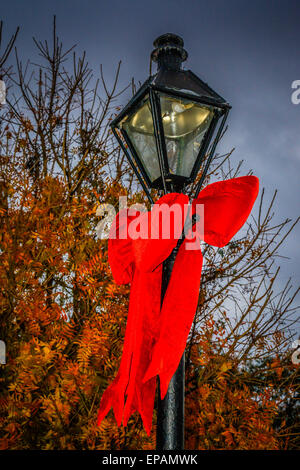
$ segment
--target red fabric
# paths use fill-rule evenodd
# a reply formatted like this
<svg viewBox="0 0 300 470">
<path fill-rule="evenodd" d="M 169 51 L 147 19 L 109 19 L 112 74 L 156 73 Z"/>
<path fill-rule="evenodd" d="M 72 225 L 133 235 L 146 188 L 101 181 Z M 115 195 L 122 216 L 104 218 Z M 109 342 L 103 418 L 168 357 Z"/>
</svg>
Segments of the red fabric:
<svg viewBox="0 0 300 470">
<path fill-rule="evenodd" d="M 129 310 L 121 362 L 117 376 L 103 394 L 98 415 L 98 426 L 112 406 L 118 425 L 126 425 L 132 412 L 139 411 L 147 433 L 150 435 L 155 394 L 156 376 L 160 376 L 161 398 L 165 396 L 170 380 L 177 368 L 184 350 L 197 306 L 200 284 L 202 264 L 202 255 L 200 247 L 201 238 L 210 245 L 221 247 L 227 244 L 247 220 L 258 193 L 258 179 L 254 176 L 245 176 L 211 184 L 201 191 L 197 199 L 193 201 L 188 213 L 188 199 L 186 195 L 174 193 L 165 195 L 156 202 L 149 213 L 132 213 L 131 209 L 122 210 L 117 216 L 112 227 L 108 247 L 109 261 L 115 281 L 119 284 L 131 283 Z M 200 222 L 196 223 L 191 236 L 183 242 L 179 249 L 174 265 L 170 281 L 161 307 L 161 291 L 162 263 L 170 254 L 177 243 L 184 226 L 185 221 L 197 212 L 197 204 L 204 204 L 204 233 L 200 234 Z M 177 203 L 182 209 L 182 218 L 171 218 L 170 235 L 167 239 L 162 239 L 162 229 L 164 221 L 163 207 L 173 207 Z"/>
</svg>

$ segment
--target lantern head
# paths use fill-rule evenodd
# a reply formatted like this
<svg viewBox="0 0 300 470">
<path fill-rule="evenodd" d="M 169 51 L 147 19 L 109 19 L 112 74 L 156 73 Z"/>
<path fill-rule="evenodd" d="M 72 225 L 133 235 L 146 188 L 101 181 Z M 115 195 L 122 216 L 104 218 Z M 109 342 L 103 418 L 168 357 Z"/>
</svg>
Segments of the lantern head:
<svg viewBox="0 0 300 470">
<path fill-rule="evenodd" d="M 151 55 L 151 60 L 157 63 L 157 73 L 150 76 L 116 118 L 111 123 L 112 130 L 125 152 L 128 159 L 144 187 L 162 189 L 166 192 L 173 191 L 182 191 L 184 187 L 195 180 L 221 117 L 228 114 L 229 104 L 191 71 L 181 69 L 181 63 L 186 60 L 188 54 L 183 48 L 183 41 L 179 36 L 169 33 L 161 36 L 154 42 L 155 48 Z"/>
</svg>

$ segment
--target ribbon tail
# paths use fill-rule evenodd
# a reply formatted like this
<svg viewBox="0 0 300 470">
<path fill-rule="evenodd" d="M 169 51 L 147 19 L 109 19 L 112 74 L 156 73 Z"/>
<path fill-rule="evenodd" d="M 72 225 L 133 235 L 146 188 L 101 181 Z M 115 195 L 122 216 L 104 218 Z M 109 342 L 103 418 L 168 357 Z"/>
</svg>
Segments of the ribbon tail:
<svg viewBox="0 0 300 470">
<path fill-rule="evenodd" d="M 134 303 L 135 289 L 134 289 L 136 274 L 134 272 L 130 297 L 130 303 L 131 309 L 129 306 L 128 316 L 124 340 L 123 350 L 119 370 L 115 378 L 103 394 L 101 399 L 98 414 L 97 422 L 98 426 L 110 410 L 112 406 L 118 426 L 120 426 L 122 422 L 126 388 L 129 386 L 131 363 L 135 348 L 135 335 L 136 311 L 133 307 Z"/>
<path fill-rule="evenodd" d="M 130 301 L 123 353 L 119 371 L 114 381 L 103 394 L 98 415 L 98 426 L 112 406 L 118 425 L 126 426 L 131 415 L 136 411 L 140 412 L 147 435 L 151 432 L 156 380 L 152 379 L 146 385 L 142 381 L 144 374 L 150 363 L 153 346 L 158 335 L 158 321 L 160 310 L 161 267 L 158 267 L 153 273 L 143 273 L 137 270 L 135 271 L 131 288 Z"/>
<path fill-rule="evenodd" d="M 184 352 L 187 340 L 197 307 L 200 285 L 203 256 L 199 248 L 191 250 L 186 249 L 189 242 L 185 241 L 179 250 L 164 300 L 161 312 L 161 326 L 159 338 L 154 348 L 151 362 L 142 381 L 145 383 L 153 377 L 159 374 L 160 382 L 161 398 L 163 399 L 167 391 L 169 383 L 177 368 Z"/>
<path fill-rule="evenodd" d="M 124 410 L 123 425 L 126 426 L 131 415 L 136 411 L 138 411 L 142 419 L 143 424 L 147 434 L 149 436 L 151 431 L 152 425 L 152 419 L 154 406 L 156 383 L 156 378 L 152 378 L 145 384 L 139 384 L 135 389 L 133 397 L 128 397 Z"/>
<path fill-rule="evenodd" d="M 160 313 L 160 297 L 162 268 L 161 266 L 151 273 L 138 272 L 138 278 L 135 287 L 135 296 L 134 305 L 136 310 L 135 335 L 135 349 L 132 361 L 129 384 L 126 392 L 127 398 L 124 410 L 123 423 L 126 427 L 129 418 L 136 409 L 141 415 L 146 432 L 149 436 L 152 425 L 152 417 L 154 405 L 156 381 L 155 378 L 143 384 L 143 376 L 151 361 L 153 347 L 158 338 L 159 328 L 158 322 Z"/>
<path fill-rule="evenodd" d="M 119 427 L 122 422 L 122 417 L 124 405 L 124 393 L 120 393 L 120 386 L 119 382 L 120 374 L 118 374 L 114 381 L 105 391 L 102 396 L 98 413 L 97 422 L 98 427 L 113 406 L 114 413 L 117 423 Z"/>
</svg>

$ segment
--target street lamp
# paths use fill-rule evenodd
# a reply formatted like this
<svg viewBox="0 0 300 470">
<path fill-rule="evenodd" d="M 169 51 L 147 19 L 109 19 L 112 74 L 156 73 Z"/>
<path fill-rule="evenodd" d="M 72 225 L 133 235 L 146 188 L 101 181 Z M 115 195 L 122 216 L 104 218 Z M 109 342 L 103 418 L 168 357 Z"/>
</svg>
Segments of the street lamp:
<svg viewBox="0 0 300 470">
<path fill-rule="evenodd" d="M 162 189 L 165 193 L 173 191 L 183 192 L 188 185 L 195 180 L 217 127 L 223 125 L 230 107 L 226 101 L 190 70 L 182 70 L 181 63 L 187 59 L 188 54 L 183 48 L 183 40 L 175 34 L 168 33 L 161 36 L 154 41 L 155 48 L 151 55 L 151 61 L 157 62 L 157 73 L 150 76 L 116 118 L 111 122 L 111 127 L 151 202 L 152 199 L 149 192 L 150 188 Z"/>
<path fill-rule="evenodd" d="M 200 170 L 202 174 L 196 186 L 194 197 L 198 196 L 218 141 L 220 137 L 230 108 L 228 103 L 190 70 L 182 70 L 181 65 L 188 57 L 182 38 L 172 33 L 167 33 L 154 40 L 154 49 L 151 55 L 151 61 L 157 62 L 157 73 L 149 77 L 119 114 L 111 123 L 112 130 L 151 203 L 153 202 L 150 191 L 152 187 L 165 193 L 170 192 L 186 192 L 190 184 L 194 182 Z M 184 355 L 169 385 L 168 391 L 164 399 L 158 401 L 157 442 L 157 450 L 179 450 L 184 448 Z M 179 244 L 164 263 L 162 285 L 162 302 L 168 285 Z M 208 149 L 211 142 L 212 144 L 208 155 Z"/>
</svg>

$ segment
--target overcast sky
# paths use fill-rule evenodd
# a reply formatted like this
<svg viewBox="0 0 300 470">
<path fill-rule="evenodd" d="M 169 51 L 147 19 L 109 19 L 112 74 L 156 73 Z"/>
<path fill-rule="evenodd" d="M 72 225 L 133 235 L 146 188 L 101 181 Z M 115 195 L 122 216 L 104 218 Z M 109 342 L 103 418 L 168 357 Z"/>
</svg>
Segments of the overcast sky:
<svg viewBox="0 0 300 470">
<path fill-rule="evenodd" d="M 118 62 L 122 60 L 120 87 L 127 85 L 132 76 L 136 82 L 143 82 L 149 75 L 149 56 L 153 48 L 153 40 L 162 33 L 173 32 L 183 37 L 189 57 L 184 65 L 202 78 L 232 105 L 227 135 L 219 149 L 222 153 L 236 147 L 232 159 L 233 163 L 244 159 L 244 174 L 251 168 L 258 177 L 269 199 L 275 189 L 279 191 L 275 209 L 278 220 L 288 217 L 294 219 L 299 215 L 300 133 L 300 105 L 291 104 L 292 81 L 300 79 L 300 0 L 139 0 L 2 0 L 0 14 L 4 24 L 4 37 L 8 38 L 19 25 L 21 29 L 16 43 L 23 58 L 32 59 L 36 53 L 32 38 L 50 39 L 53 14 L 57 16 L 57 32 L 66 47 L 77 44 L 79 51 L 86 50 L 89 64 L 97 73 L 101 62 L 108 83 L 113 78 Z M 299 238 L 300 227 L 290 236 L 282 250 L 282 254 L 292 259 L 279 261 L 282 266 L 281 282 L 292 276 L 294 285 L 299 284 L 300 272 Z M 130 96 L 129 91 L 121 100 L 123 105 Z"/>
</svg>

